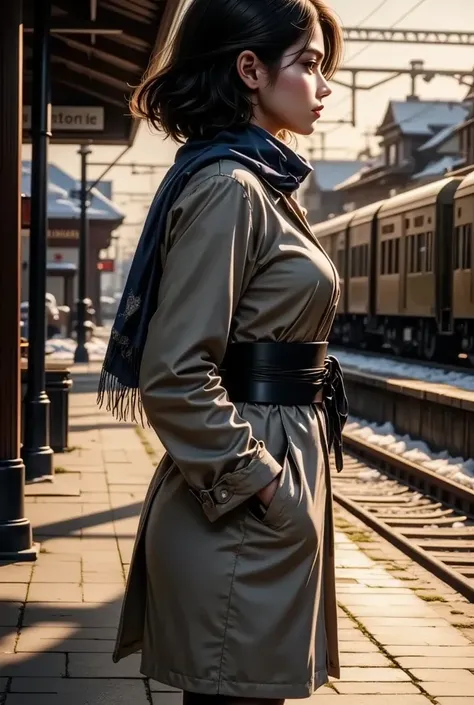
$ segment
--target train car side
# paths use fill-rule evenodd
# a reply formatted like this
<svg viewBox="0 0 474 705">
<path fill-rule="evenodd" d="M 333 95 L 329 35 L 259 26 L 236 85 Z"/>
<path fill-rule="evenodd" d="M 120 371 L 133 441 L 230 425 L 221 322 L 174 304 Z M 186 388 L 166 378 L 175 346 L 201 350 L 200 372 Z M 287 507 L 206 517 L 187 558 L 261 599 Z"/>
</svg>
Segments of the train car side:
<svg viewBox="0 0 474 705">
<path fill-rule="evenodd" d="M 335 217 L 325 222 L 316 224 L 312 229 L 313 234 L 335 264 L 340 280 L 340 286 L 341 292 L 337 310 L 336 318 L 333 329 L 332 336 L 332 340 L 339 340 L 341 333 L 340 329 L 342 318 L 347 308 L 347 289 L 346 285 L 347 277 L 347 257 L 346 252 L 349 226 L 353 216 L 352 212 Z"/>
<path fill-rule="evenodd" d="M 454 199 L 454 220 L 452 234 L 453 285 L 452 299 L 453 303 L 452 311 L 454 326 L 459 342 L 461 353 L 470 357 L 474 357 L 474 241 L 474 172 L 464 178 L 457 190 Z"/>
<path fill-rule="evenodd" d="M 474 171 L 464 178 L 451 176 L 402 193 L 315 226 L 313 232 L 335 262 L 340 275 L 342 292 L 331 340 L 355 347 L 391 348 L 397 354 L 410 353 L 425 359 L 464 356 L 474 360 Z"/>
<path fill-rule="evenodd" d="M 377 235 L 377 246 L 378 252 L 376 314 L 378 331 L 385 345 L 389 346 L 397 353 L 408 350 L 429 359 L 436 357 L 443 337 L 453 333 L 451 309 L 451 276 L 450 237 L 454 194 L 459 184 L 459 179 L 447 178 L 398 195 L 385 201 L 378 214 Z"/>
<path fill-rule="evenodd" d="M 377 214 L 382 206 L 384 201 L 379 201 L 355 211 L 349 225 L 347 241 L 347 257 L 348 265 L 347 286 L 348 298 L 342 327 L 344 343 L 363 348 L 371 346 L 370 332 L 375 311 L 376 281 L 375 275 L 377 254 L 376 237 Z"/>
</svg>

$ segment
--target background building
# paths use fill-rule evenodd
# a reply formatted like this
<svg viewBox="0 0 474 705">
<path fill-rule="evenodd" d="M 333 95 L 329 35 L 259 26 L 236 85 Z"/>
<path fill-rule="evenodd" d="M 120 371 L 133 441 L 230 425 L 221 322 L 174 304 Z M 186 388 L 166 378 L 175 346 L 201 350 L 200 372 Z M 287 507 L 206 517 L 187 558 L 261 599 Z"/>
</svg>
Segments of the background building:
<svg viewBox="0 0 474 705">
<path fill-rule="evenodd" d="M 70 297 L 75 302 L 77 298 L 77 277 L 72 275 L 72 287 L 68 287 L 69 276 L 62 276 L 61 271 L 76 273 L 79 262 L 79 229 L 80 205 L 76 197 L 79 186 L 78 182 L 65 171 L 54 164 L 50 164 L 48 186 L 48 243 L 47 258 L 48 264 L 47 291 L 55 296 L 58 304 L 71 305 Z M 124 213 L 105 195 L 98 188 L 94 188 L 91 193 L 90 205 L 88 209 L 89 229 L 87 287 L 86 295 L 91 299 L 100 319 L 100 307 L 102 267 L 102 254 L 111 244 L 114 233 L 124 220 Z M 22 230 L 21 247 L 21 298 L 24 302 L 28 299 L 29 261 L 29 228 Z M 27 197 L 30 193 L 31 161 L 22 161 L 22 194 Z M 111 182 L 106 182 L 100 187 L 112 196 Z"/>
</svg>

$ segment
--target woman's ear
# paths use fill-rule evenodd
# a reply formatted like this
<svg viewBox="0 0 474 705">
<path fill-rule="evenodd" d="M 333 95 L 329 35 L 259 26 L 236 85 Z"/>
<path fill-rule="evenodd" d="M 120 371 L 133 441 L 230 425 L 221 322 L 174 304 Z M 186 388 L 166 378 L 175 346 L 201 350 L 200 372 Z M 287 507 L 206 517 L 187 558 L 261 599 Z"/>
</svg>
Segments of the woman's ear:
<svg viewBox="0 0 474 705">
<path fill-rule="evenodd" d="M 252 91 L 256 91 L 268 82 L 268 76 L 265 67 L 258 58 L 255 53 L 249 50 L 245 50 L 237 57 L 237 70 L 240 77 L 248 88 Z"/>
</svg>

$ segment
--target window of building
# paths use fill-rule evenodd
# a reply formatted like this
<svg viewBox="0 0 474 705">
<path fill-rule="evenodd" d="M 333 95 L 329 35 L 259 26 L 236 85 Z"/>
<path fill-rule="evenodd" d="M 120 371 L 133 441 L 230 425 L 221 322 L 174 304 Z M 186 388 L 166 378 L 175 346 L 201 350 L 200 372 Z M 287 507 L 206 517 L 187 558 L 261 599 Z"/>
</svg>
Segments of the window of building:
<svg viewBox="0 0 474 705">
<path fill-rule="evenodd" d="M 398 145 L 395 143 L 388 145 L 387 158 L 388 164 L 392 166 L 392 165 L 396 165 L 398 162 Z"/>
<path fill-rule="evenodd" d="M 387 224 L 382 226 L 382 234 L 390 234 L 394 232 L 395 227 L 393 223 L 391 224 Z"/>
<path fill-rule="evenodd" d="M 424 222 L 424 216 L 422 215 L 414 218 L 414 227 L 419 227 L 423 226 Z"/>
</svg>

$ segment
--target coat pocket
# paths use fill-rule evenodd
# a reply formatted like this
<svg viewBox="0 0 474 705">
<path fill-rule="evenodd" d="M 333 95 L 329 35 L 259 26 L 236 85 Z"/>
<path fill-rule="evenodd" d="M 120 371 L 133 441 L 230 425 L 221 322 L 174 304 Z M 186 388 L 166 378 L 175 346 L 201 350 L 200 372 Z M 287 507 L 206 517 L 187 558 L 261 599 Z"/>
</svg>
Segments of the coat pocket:
<svg viewBox="0 0 474 705">
<path fill-rule="evenodd" d="M 282 470 L 278 478 L 278 485 L 275 493 L 270 503 L 266 508 L 257 497 L 253 497 L 250 501 L 248 507 L 250 513 L 255 520 L 262 524 L 275 529 L 280 529 L 287 523 L 291 521 L 291 506 L 293 502 L 299 500 L 295 497 L 300 494 L 301 485 L 299 480 L 300 476 L 292 456 L 291 445 L 291 441 L 289 441 L 282 465 Z"/>
</svg>

